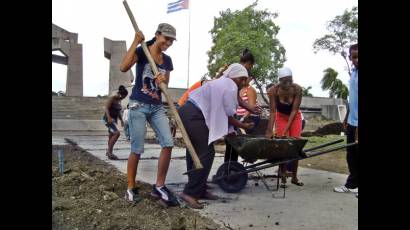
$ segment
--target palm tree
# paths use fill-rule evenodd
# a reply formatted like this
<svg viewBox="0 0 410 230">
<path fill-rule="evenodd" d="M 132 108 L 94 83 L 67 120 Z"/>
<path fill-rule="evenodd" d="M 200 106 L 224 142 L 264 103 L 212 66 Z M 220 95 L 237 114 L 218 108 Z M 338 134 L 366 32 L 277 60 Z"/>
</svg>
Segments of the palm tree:
<svg viewBox="0 0 410 230">
<path fill-rule="evenodd" d="M 338 73 L 338 72 L 331 68 L 328 68 L 324 70 L 324 75 L 321 81 L 321 88 L 324 90 L 329 90 L 329 97 L 334 98 L 332 97 L 347 99 L 348 93 L 348 89 L 346 85 L 339 79 L 337 79 Z"/>
<path fill-rule="evenodd" d="M 302 90 L 302 96 L 311 97 L 313 97 L 313 95 L 308 91 L 313 87 L 311 86 L 306 87 L 308 88 L 302 87 L 303 92 Z"/>
</svg>

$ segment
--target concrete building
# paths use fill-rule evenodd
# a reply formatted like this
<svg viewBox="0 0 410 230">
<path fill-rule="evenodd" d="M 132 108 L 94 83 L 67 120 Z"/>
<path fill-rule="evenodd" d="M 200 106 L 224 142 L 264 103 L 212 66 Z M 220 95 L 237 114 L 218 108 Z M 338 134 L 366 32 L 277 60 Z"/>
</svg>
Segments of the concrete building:
<svg viewBox="0 0 410 230">
<path fill-rule="evenodd" d="M 110 60 L 109 75 L 109 87 L 108 92 L 117 92 L 119 85 L 123 85 L 126 87 L 130 87 L 134 79 L 134 76 L 131 70 L 124 73 L 120 71 L 120 66 L 121 62 L 127 51 L 126 42 L 124 41 L 117 41 L 111 40 L 107 38 L 104 38 L 104 57 Z"/>
<path fill-rule="evenodd" d="M 52 23 L 52 51 L 60 51 L 64 56 L 52 54 L 52 62 L 67 65 L 66 96 L 83 96 L 83 81 L 82 44 L 78 44 L 78 34 L 70 32 Z"/>
</svg>

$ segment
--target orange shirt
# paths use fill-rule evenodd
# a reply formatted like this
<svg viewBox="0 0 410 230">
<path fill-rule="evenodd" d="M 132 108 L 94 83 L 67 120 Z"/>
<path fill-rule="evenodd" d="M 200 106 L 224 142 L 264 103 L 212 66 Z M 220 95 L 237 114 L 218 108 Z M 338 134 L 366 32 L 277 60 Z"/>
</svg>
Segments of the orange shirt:
<svg viewBox="0 0 410 230">
<path fill-rule="evenodd" d="M 188 100 L 189 94 L 189 93 L 198 88 L 201 87 L 201 81 L 199 81 L 197 82 L 188 89 L 181 97 L 178 102 L 179 106 L 183 106 L 186 102 Z"/>
</svg>

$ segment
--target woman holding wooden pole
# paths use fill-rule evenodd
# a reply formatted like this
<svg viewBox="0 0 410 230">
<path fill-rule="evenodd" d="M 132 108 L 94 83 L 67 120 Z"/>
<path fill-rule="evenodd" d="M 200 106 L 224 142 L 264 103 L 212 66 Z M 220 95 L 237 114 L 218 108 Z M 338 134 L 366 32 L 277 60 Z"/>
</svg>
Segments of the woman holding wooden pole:
<svg viewBox="0 0 410 230">
<path fill-rule="evenodd" d="M 127 173 L 128 177 L 128 188 L 126 192 L 126 198 L 130 201 L 134 202 L 140 200 L 138 194 L 138 190 L 135 186 L 135 181 L 138 164 L 141 155 L 144 151 L 144 141 L 146 130 L 146 122 L 149 122 L 158 137 L 161 147 L 161 151 L 158 163 L 157 179 L 152 189 L 151 195 L 163 201 L 166 205 L 171 206 L 178 205 L 177 199 L 165 185 L 165 181 L 170 161 L 173 141 L 165 110 L 162 105 L 161 92 L 159 86 L 162 82 L 168 84 L 171 70 L 173 70 L 172 58 L 164 53 L 173 43 L 176 38 L 176 30 L 172 25 L 165 23 L 161 23 L 158 27 L 154 38 L 146 42 L 149 52 L 153 59 L 159 71 L 159 73 L 154 76 L 150 63 L 141 46 L 136 47 L 144 41 L 144 34 L 140 31 L 136 32 L 133 43 L 126 54 L 121 64 L 120 70 L 125 73 L 136 63 L 136 83 L 132 90 L 129 103 L 129 123 L 131 142 L 131 152 L 128 159 Z"/>
</svg>

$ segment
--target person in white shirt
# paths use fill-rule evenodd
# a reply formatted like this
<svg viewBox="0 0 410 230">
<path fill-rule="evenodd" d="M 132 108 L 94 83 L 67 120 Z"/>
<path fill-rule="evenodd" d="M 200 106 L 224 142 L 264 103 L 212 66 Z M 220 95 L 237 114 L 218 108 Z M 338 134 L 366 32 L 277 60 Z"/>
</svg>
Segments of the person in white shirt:
<svg viewBox="0 0 410 230">
<path fill-rule="evenodd" d="M 193 146 L 203 166 L 203 169 L 197 170 L 193 170 L 193 162 L 188 150 L 186 156 L 188 175 L 188 182 L 180 196 L 190 207 L 199 209 L 204 207 L 198 203 L 198 199 L 216 199 L 219 198 L 206 190 L 206 182 L 210 172 L 215 154 L 213 142 L 234 131 L 233 125 L 245 129 L 250 129 L 255 125 L 251 122 L 247 123 L 243 123 L 233 118 L 238 105 L 238 92 L 246 83 L 248 76 L 248 72 L 244 66 L 238 63 L 235 63 L 230 65 L 224 73 L 226 77 L 222 77 L 216 80 L 211 81 L 190 93 L 188 100 L 179 110 L 179 114 Z"/>
</svg>

